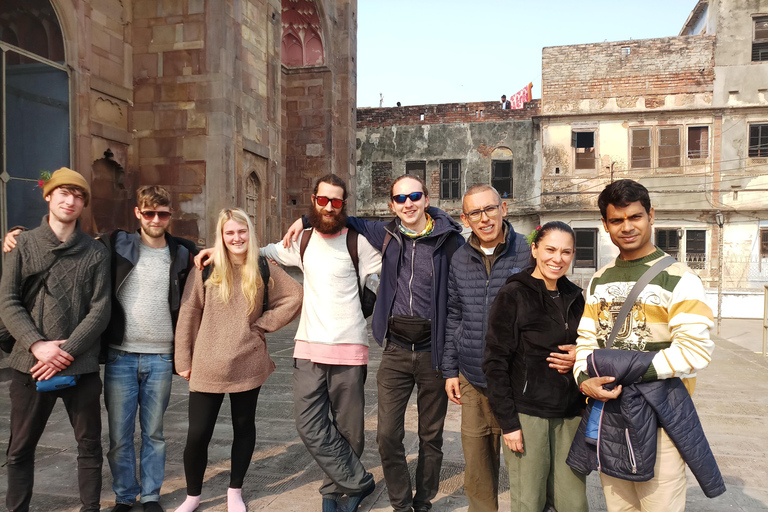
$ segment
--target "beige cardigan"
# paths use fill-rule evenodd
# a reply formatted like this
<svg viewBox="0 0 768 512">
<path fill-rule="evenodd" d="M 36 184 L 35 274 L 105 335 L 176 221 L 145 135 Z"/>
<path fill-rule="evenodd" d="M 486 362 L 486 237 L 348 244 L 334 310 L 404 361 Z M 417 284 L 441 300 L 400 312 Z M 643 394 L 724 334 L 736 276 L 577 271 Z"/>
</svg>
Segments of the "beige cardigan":
<svg viewBox="0 0 768 512">
<path fill-rule="evenodd" d="M 236 273 L 233 285 L 233 293 L 228 305 L 222 302 L 216 289 L 206 288 L 202 280 L 202 271 L 196 270 L 186 284 L 179 313 L 175 336 L 175 365 L 178 373 L 191 369 L 189 384 L 190 391 L 213 393 L 232 393 L 252 390 L 262 385 L 275 368 L 267 349 L 264 333 L 278 330 L 297 317 L 301 309 L 303 293 L 301 286 L 279 267 L 272 265 L 270 269 L 269 309 L 262 316 L 263 287 L 257 293 L 255 310 L 246 317 L 247 302 L 240 289 L 240 275 Z"/>
</svg>

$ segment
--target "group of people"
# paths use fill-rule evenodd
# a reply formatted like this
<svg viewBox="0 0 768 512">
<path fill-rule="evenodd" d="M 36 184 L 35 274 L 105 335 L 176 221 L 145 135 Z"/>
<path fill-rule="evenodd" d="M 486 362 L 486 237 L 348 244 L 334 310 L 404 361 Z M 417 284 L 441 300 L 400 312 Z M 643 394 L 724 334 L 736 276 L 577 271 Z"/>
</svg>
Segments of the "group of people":
<svg viewBox="0 0 768 512">
<path fill-rule="evenodd" d="M 225 392 L 230 394 L 234 430 L 228 503 L 229 512 L 245 512 L 241 491 L 255 443 L 254 417 L 260 388 L 274 368 L 263 336 L 300 316 L 293 356 L 294 417 L 300 438 L 326 476 L 320 487 L 323 512 L 355 512 L 377 484 L 360 460 L 364 449 L 364 391 L 369 355 L 366 317 L 372 308 L 368 276 L 381 274 L 372 321 L 373 336 L 384 349 L 376 378 L 378 394 L 377 443 L 390 503 L 395 512 L 429 511 L 440 482 L 444 422 L 449 401 L 461 406 L 461 437 L 466 465 L 465 488 L 470 512 L 498 511 L 500 448 L 509 473 L 512 511 L 587 511 L 585 474 L 599 469 L 609 511 L 685 510 L 685 462 L 689 464 L 709 497 L 725 490 L 696 416 L 670 410 L 667 398 L 690 407 L 696 372 L 708 365 L 713 347 L 708 334 L 713 319 L 699 278 L 679 262 L 670 262 L 651 242 L 654 213 L 646 188 L 630 179 L 613 182 L 598 198 L 604 227 L 619 250 L 619 258 L 596 274 L 585 294 L 566 277 L 575 254 L 575 234 L 565 222 L 549 222 L 532 233 L 531 244 L 506 221 L 507 205 L 490 185 L 475 185 L 465 192 L 461 221 L 471 232 L 465 244 L 461 226 L 446 213 L 429 205 L 428 189 L 417 176 L 403 175 L 392 182 L 389 202 L 396 219 L 385 223 L 346 216 L 347 186 L 336 174 L 322 176 L 313 187 L 309 214 L 293 223 L 283 241 L 260 248 L 250 220 L 243 210 L 225 209 L 218 216 L 215 247 L 199 252 L 193 244 L 167 233 L 172 212 L 169 193 L 160 187 L 142 187 L 137 194 L 138 232 L 117 231 L 94 240 L 82 233 L 77 220 L 90 195 L 87 182 L 73 170 L 61 169 L 43 186 L 49 212 L 38 229 L 7 235 L 4 250 L 10 250 L 1 281 L 0 316 L 15 342 L 9 361 L 12 369 L 7 507 L 13 511 L 28 511 L 33 485 L 34 451 L 57 397 L 65 403 L 78 443 L 78 476 L 83 510 L 98 510 L 101 478 L 99 353 L 105 356 L 104 390 L 109 424 L 109 460 L 117 502 L 112 512 L 128 512 L 138 497 L 146 511 L 157 512 L 165 460 L 162 418 L 169 401 L 172 371 L 189 381 L 189 429 L 184 457 L 188 496 L 177 511 L 192 512 L 199 506 L 210 441 Z M 404 446 L 406 409 L 416 387 L 419 445 L 413 489 Z M 138 408 L 142 440 L 138 478 L 134 448 L 134 423 Z M 266 259 L 303 270 L 303 287 Z M 625 411 L 642 411 L 642 424 L 633 416 Z"/>
</svg>

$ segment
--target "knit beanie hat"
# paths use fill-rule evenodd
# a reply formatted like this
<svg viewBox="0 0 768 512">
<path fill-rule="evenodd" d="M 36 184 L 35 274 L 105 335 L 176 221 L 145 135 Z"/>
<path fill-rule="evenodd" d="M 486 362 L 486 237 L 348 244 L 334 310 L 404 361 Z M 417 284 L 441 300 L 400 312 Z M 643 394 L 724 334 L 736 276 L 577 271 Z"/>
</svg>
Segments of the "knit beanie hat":
<svg viewBox="0 0 768 512">
<path fill-rule="evenodd" d="M 62 167 L 54 172 L 49 180 L 43 185 L 43 193 L 44 197 L 52 193 L 54 189 L 65 185 L 78 187 L 84 190 L 84 206 L 88 206 L 91 192 L 89 185 L 83 176 L 79 173 L 68 168 Z"/>
</svg>

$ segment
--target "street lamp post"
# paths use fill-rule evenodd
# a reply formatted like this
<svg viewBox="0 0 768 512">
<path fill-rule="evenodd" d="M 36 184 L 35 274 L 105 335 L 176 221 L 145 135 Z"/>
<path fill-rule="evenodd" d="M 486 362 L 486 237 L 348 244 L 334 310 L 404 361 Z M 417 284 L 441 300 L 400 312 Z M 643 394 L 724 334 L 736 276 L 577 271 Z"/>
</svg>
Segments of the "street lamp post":
<svg viewBox="0 0 768 512">
<path fill-rule="evenodd" d="M 724 217 L 721 211 L 717 210 L 715 217 L 715 220 L 719 228 L 718 233 L 718 271 L 717 314 L 717 334 L 720 336 L 722 315 L 722 296 L 723 274 L 723 233 Z"/>
</svg>

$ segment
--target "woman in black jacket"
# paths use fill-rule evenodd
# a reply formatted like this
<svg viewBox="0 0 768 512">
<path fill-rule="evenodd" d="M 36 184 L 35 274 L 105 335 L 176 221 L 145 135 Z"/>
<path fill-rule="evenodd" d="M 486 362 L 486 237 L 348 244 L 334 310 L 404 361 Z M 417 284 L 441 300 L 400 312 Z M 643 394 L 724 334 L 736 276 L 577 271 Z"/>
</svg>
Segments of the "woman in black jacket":
<svg viewBox="0 0 768 512">
<path fill-rule="evenodd" d="M 565 277 L 574 256 L 575 237 L 571 227 L 561 222 L 550 222 L 541 227 L 535 235 L 531 249 L 536 264 L 532 272 L 521 272 L 511 276 L 500 290 L 491 307 L 483 368 L 487 382 L 490 407 L 503 431 L 504 453 L 510 480 L 511 510 L 517 512 L 542 512 L 547 505 L 554 506 L 557 512 L 587 512 L 585 476 L 567 467 L 565 460 L 577 429 L 585 402 L 576 385 L 570 368 L 557 362 L 563 359 L 563 352 L 574 353 L 577 336 L 577 329 L 585 304 L 581 289 Z"/>
</svg>

